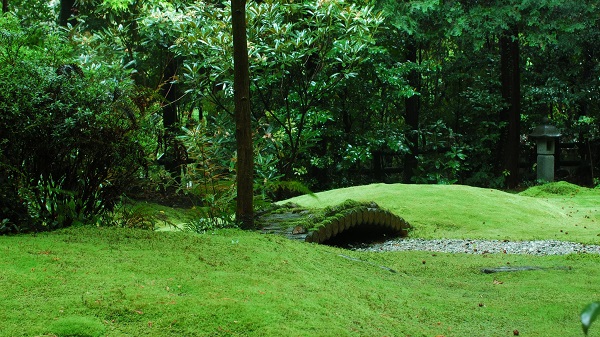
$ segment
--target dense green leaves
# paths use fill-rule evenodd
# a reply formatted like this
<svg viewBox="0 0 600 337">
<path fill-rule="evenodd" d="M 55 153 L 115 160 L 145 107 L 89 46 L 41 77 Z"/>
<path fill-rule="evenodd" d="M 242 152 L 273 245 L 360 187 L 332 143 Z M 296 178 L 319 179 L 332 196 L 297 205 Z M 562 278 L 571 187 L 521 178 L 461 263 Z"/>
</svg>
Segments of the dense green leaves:
<svg viewBox="0 0 600 337">
<path fill-rule="evenodd" d="M 94 222 L 98 217 L 111 209 L 125 191 L 132 186 L 146 164 L 144 150 L 140 142 L 140 115 L 131 99 L 133 90 L 130 81 L 120 82 L 105 70 L 83 69 L 64 56 L 69 54 L 68 43 L 63 51 L 65 40 L 57 39 L 61 34 L 29 41 L 28 45 L 20 45 L 21 37 L 29 37 L 29 31 L 21 29 L 10 17 L 1 17 L 0 30 L 2 36 L 16 36 L 20 38 L 4 40 L 5 55 L 0 65 L 0 89 L 0 141 L 3 145 L 0 154 L 0 217 L 5 224 L 0 231 L 16 231 L 47 230 L 81 223 Z"/>
<path fill-rule="evenodd" d="M 346 85 L 369 60 L 369 54 L 375 51 L 375 33 L 383 18 L 371 8 L 345 4 L 339 1 L 291 4 L 274 1 L 248 4 L 248 40 L 252 78 L 253 114 L 264 134 L 270 135 L 276 150 L 275 154 L 281 162 L 280 171 L 288 178 L 306 171 L 311 159 L 303 154 L 323 138 L 323 126 L 337 117 L 328 107 L 336 106 L 335 92 Z M 187 92 L 197 99 L 210 101 L 219 110 L 231 112 L 232 64 L 223 60 L 231 60 L 231 38 L 226 23 L 230 18 L 229 7 L 222 8 L 205 5 L 196 5 L 187 9 L 186 20 L 179 26 L 181 38 L 177 39 L 172 49 L 185 60 L 183 82 L 190 88 Z"/>
<path fill-rule="evenodd" d="M 600 94 L 598 6 L 594 1 L 521 0 L 499 1 L 441 1 L 425 0 L 400 1 L 294 1 L 266 0 L 247 3 L 248 48 L 250 57 L 252 124 L 259 174 L 278 179 L 299 180 L 317 189 L 377 181 L 450 182 L 500 187 L 515 176 L 503 163 L 506 153 L 519 160 L 520 181 L 535 180 L 533 144 L 526 136 L 542 117 L 550 117 L 561 129 L 564 143 L 575 143 L 574 166 L 560 176 L 575 182 L 593 184 L 598 171 L 600 138 L 597 128 L 600 110 L 596 97 Z M 233 79 L 231 11 L 228 3 L 153 0 L 144 2 L 114 0 L 78 2 L 76 24 L 63 38 L 48 20 L 34 15 L 35 6 L 28 2 L 13 7 L 19 18 L 11 25 L 28 27 L 31 19 L 45 22 L 31 29 L 3 31 L 0 59 L 13 65 L 38 50 L 38 57 L 53 65 L 72 52 L 79 56 L 75 63 L 93 72 L 106 69 L 117 84 L 132 78 L 136 86 L 130 98 L 136 109 L 154 116 L 155 157 L 169 156 L 170 137 L 183 134 L 181 127 L 192 129 L 201 119 L 209 130 L 225 127 L 233 135 Z M 520 87 L 511 98 L 501 75 L 506 73 L 506 43 L 518 42 L 518 62 L 512 63 L 520 72 L 511 85 Z M 219 161 L 224 162 L 236 157 L 234 148 L 227 146 Z M 506 133 L 511 128 L 517 144 L 506 145 Z M 411 120 L 408 111 L 418 111 L 416 120 Z M 264 191 L 265 184 L 258 182 L 255 191 Z M 506 120 L 506 112 L 512 110 L 513 121 Z M 39 39 L 54 40 L 41 47 Z M 416 167 L 409 163 L 409 158 L 416 158 Z M 42 97 L 32 97 L 31 104 Z"/>
</svg>

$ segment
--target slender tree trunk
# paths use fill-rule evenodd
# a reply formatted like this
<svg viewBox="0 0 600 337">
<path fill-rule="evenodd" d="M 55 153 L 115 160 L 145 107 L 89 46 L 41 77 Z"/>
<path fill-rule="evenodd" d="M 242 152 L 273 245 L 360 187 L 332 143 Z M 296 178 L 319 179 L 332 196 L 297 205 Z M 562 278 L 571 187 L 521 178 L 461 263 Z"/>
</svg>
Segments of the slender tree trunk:
<svg viewBox="0 0 600 337">
<path fill-rule="evenodd" d="M 8 0 L 2 0 L 2 11 L 3 13 L 7 13 L 9 11 L 8 6 Z"/>
<path fill-rule="evenodd" d="M 59 24 L 60 25 L 65 27 L 69 24 L 74 24 L 75 20 L 73 16 L 75 8 L 75 0 L 60 0 Z"/>
<path fill-rule="evenodd" d="M 509 188 L 517 186 L 519 182 L 519 163 L 520 141 L 520 107 L 521 103 L 520 80 L 520 55 L 518 35 L 518 28 L 515 27 L 507 32 L 500 38 L 501 51 L 501 73 L 502 95 L 507 107 L 500 112 L 500 121 L 506 124 L 502 131 L 499 153 L 499 161 L 501 165 L 501 173 L 507 175 L 506 184 Z"/>
<path fill-rule="evenodd" d="M 164 130 L 163 143 L 166 159 L 162 163 L 167 171 L 171 173 L 177 183 L 181 182 L 181 167 L 187 163 L 187 153 L 184 147 L 177 138 L 179 118 L 177 106 L 177 100 L 180 96 L 178 83 L 173 83 L 178 70 L 178 64 L 176 58 L 171 58 L 164 71 L 163 75 L 166 81 L 161 88 L 161 93 L 164 97 L 163 116 L 163 124 Z"/>
<path fill-rule="evenodd" d="M 165 129 L 170 129 L 174 127 L 179 120 L 177 112 L 177 104 L 176 102 L 179 97 L 179 85 L 174 80 L 177 74 L 178 68 L 178 63 L 176 59 L 172 58 L 166 67 L 163 75 L 167 82 L 161 87 L 162 94 L 165 99 L 165 105 L 163 108 L 163 125 Z"/>
<path fill-rule="evenodd" d="M 248 229 L 253 228 L 254 224 L 253 217 L 253 146 L 251 128 L 250 93 L 249 90 L 249 66 L 247 46 L 245 0 L 231 0 L 232 12 L 233 49 L 234 53 L 234 93 L 237 151 L 237 193 L 236 220 L 242 228 Z"/>
<path fill-rule="evenodd" d="M 409 129 L 407 137 L 409 145 L 409 151 L 404 157 L 403 183 L 413 183 L 412 178 L 418 166 L 417 156 L 419 155 L 419 137 L 418 133 L 419 127 L 419 95 L 414 95 L 405 99 L 405 121 Z M 407 49 L 407 61 L 416 64 L 417 62 L 417 44 L 413 36 L 409 37 L 406 47 Z M 420 88 L 420 75 L 417 70 L 412 70 L 408 77 L 408 81 L 409 85 L 419 92 Z"/>
<path fill-rule="evenodd" d="M 583 52 L 581 66 L 582 68 L 579 83 L 581 87 L 581 97 L 579 100 L 579 108 L 574 117 L 577 121 L 580 117 L 589 115 L 590 106 L 589 102 L 593 99 L 587 91 L 586 89 L 591 86 L 593 75 L 593 70 L 595 66 L 594 59 L 594 49 L 592 45 L 589 41 L 584 41 L 582 48 Z M 590 170 L 580 170 L 584 173 L 578 176 L 578 183 L 585 185 L 593 185 L 594 178 L 594 163 L 592 153 L 590 150 L 590 139 L 586 137 L 585 132 L 579 132 L 578 139 L 577 141 L 582 145 L 578 147 L 579 151 L 579 155 L 582 161 L 581 166 L 585 167 L 589 165 Z"/>
</svg>

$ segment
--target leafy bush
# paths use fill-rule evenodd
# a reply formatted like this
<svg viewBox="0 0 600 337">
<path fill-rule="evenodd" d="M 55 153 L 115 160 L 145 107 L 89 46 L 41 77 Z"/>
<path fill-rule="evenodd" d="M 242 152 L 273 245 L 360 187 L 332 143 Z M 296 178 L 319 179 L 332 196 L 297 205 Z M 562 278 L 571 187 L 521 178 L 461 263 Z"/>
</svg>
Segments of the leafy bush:
<svg viewBox="0 0 600 337">
<path fill-rule="evenodd" d="M 162 222 L 166 225 L 174 225 L 165 220 L 164 212 L 154 212 L 139 204 L 133 203 L 128 198 L 123 198 L 120 202 L 116 204 L 112 211 L 107 213 L 103 216 L 102 223 L 103 226 L 109 226 L 128 228 L 134 228 L 148 230 L 154 230 L 157 223 Z"/>
<path fill-rule="evenodd" d="M 420 144 L 419 148 L 422 153 L 418 157 L 419 161 L 419 165 L 416 172 L 414 172 L 413 181 L 420 183 L 453 184 L 458 182 L 459 175 L 464 169 L 467 156 L 465 153 L 466 147 L 458 141 L 462 136 L 454 133 L 452 129 L 446 126 L 443 121 L 439 120 L 431 125 L 426 126 L 419 132 Z"/>
<path fill-rule="evenodd" d="M 267 150 L 262 149 L 256 166 L 266 167 L 265 163 L 273 164 L 272 169 L 261 171 L 268 177 L 280 176 L 287 180 L 302 179 L 307 184 L 313 175 L 312 168 L 322 171 L 334 165 L 333 160 L 326 155 L 327 144 L 349 143 L 341 138 L 343 133 L 328 134 L 327 130 L 346 111 L 336 100 L 347 83 L 355 77 L 370 55 L 375 42 L 374 35 L 384 18 L 371 7 L 351 5 L 339 0 L 325 3 L 306 2 L 290 3 L 283 1 L 248 2 L 248 31 L 253 114 L 261 132 L 271 143 Z M 178 18 L 172 25 L 178 31 L 171 50 L 184 61 L 179 81 L 195 99 L 209 102 L 215 106 L 218 113 L 232 112 L 233 94 L 233 63 L 226 60 L 231 60 L 230 6 L 198 3 L 164 18 Z M 359 117 L 364 113 L 360 107 L 356 112 Z"/>
<path fill-rule="evenodd" d="M 194 196 L 201 202 L 202 217 L 189 225 L 188 229 L 198 232 L 213 229 L 230 227 L 234 226 L 235 170 L 235 157 L 232 148 L 234 141 L 234 136 L 218 125 L 209 125 L 205 118 L 192 128 L 184 128 L 185 134 L 179 137 L 187 149 L 190 161 L 186 168 L 182 185 L 183 191 Z"/>
<path fill-rule="evenodd" d="M 0 18 L 0 43 L 3 47 L 0 56 L 0 114 L 0 208 L 1 232 L 50 230 L 75 224 L 97 221 L 99 215 L 112 208 L 122 194 L 132 185 L 145 163 L 143 147 L 138 143 L 140 114 L 128 97 L 133 88 L 130 83 L 116 80 L 113 75 L 100 69 L 93 70 L 81 68 L 65 56 L 69 54 L 68 41 L 61 39 L 58 30 L 42 33 L 36 30 L 22 28 L 8 15 Z"/>
</svg>

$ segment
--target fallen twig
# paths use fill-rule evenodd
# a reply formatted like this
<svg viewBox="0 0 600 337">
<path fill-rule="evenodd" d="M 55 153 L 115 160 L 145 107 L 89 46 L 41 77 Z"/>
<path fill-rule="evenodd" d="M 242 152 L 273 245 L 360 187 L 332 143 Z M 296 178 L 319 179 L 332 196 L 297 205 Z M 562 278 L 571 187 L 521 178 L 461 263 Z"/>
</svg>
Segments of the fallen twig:
<svg viewBox="0 0 600 337">
<path fill-rule="evenodd" d="M 338 256 L 345 258 L 349 260 L 354 261 L 365 263 L 370 265 L 379 267 L 392 273 L 398 273 L 395 270 L 385 266 L 380 265 L 367 261 L 356 258 L 351 257 L 343 254 L 338 254 Z"/>
<path fill-rule="evenodd" d="M 500 266 L 502 267 L 497 267 L 483 268 L 481 271 L 484 273 L 489 274 L 499 272 L 515 272 L 519 271 L 542 270 L 571 270 L 571 267 L 562 266 L 552 267 L 525 266 Z"/>
</svg>

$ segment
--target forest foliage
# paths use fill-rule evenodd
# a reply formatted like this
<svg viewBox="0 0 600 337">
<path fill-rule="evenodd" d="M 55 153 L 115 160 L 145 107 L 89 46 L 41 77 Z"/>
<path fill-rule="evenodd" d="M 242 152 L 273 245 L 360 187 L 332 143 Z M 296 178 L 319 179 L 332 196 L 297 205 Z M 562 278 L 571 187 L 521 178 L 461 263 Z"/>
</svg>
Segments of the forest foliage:
<svg viewBox="0 0 600 337">
<path fill-rule="evenodd" d="M 247 24 L 253 140 L 255 152 L 254 186 L 257 200 L 268 201 L 288 195 L 299 186 L 315 191 L 374 182 L 453 183 L 499 188 L 535 182 L 535 142 L 526 135 L 546 116 L 562 131 L 561 142 L 570 145 L 557 158 L 565 161 L 556 176 L 583 185 L 596 185 L 600 161 L 599 106 L 599 6 L 594 1 L 522 0 L 500 1 L 432 1 L 347 0 L 303 1 L 264 0 L 247 2 Z M 40 230 L 91 221 L 113 208 L 121 196 L 149 186 L 157 194 L 173 190 L 193 196 L 210 207 L 207 212 L 221 221 L 232 211 L 236 155 L 233 98 L 233 58 L 230 3 L 223 2 L 107 0 L 75 1 L 31 2 L 5 3 L 0 21 L 0 144 L 0 231 Z"/>
</svg>

